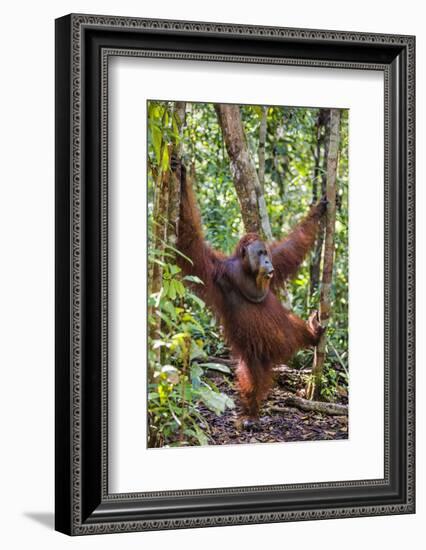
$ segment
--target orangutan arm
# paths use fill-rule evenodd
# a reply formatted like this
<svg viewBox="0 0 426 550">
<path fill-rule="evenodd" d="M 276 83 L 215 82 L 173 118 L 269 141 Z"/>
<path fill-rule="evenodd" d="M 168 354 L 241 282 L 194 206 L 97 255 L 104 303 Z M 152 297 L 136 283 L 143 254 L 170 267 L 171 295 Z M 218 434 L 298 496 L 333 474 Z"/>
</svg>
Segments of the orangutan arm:
<svg viewBox="0 0 426 550">
<path fill-rule="evenodd" d="M 282 284 L 286 279 L 295 275 L 306 255 L 313 246 L 320 226 L 319 222 L 326 209 L 327 200 L 324 198 L 312 207 L 307 215 L 293 230 L 289 235 L 282 240 L 273 242 L 270 246 L 272 261 L 275 272 L 272 284 L 276 287 Z"/>
<path fill-rule="evenodd" d="M 180 160 L 172 158 L 172 170 L 181 183 L 181 193 L 180 214 L 178 228 L 177 248 L 182 255 L 177 255 L 177 262 L 184 274 L 198 277 L 204 284 L 194 284 L 193 288 L 205 301 L 210 302 L 217 289 L 215 281 L 220 270 L 224 259 L 221 253 L 214 250 L 205 242 L 202 230 L 200 213 L 191 183 L 187 176 L 185 167 Z"/>
</svg>

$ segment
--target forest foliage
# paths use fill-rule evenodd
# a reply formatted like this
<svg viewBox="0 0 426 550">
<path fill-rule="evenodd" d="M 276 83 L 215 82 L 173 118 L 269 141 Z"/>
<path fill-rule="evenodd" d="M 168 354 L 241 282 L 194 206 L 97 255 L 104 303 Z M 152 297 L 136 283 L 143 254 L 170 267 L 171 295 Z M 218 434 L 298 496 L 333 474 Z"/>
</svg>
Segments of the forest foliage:
<svg viewBox="0 0 426 550">
<path fill-rule="evenodd" d="M 201 299 L 190 289 L 176 264 L 176 249 L 166 203 L 166 188 L 170 181 L 170 157 L 174 148 L 179 150 L 190 173 L 202 216 L 205 238 L 211 245 L 227 254 L 231 253 L 245 230 L 220 125 L 213 104 L 186 103 L 184 125 L 177 115 L 174 102 L 149 101 L 148 106 L 148 228 L 149 236 L 148 259 L 149 280 L 148 391 L 148 443 L 150 447 L 208 444 L 210 427 L 203 414 L 205 406 L 219 415 L 236 405 L 227 394 L 219 390 L 210 374 L 213 370 L 230 374 L 229 366 L 214 359 L 228 357 L 228 351 L 221 335 L 221 329 Z M 243 105 L 240 110 L 250 155 L 256 167 L 264 195 L 273 238 L 280 239 L 305 215 L 309 208 L 324 192 L 327 155 L 328 109 L 271 106 L 267 107 Z M 327 331 L 326 355 L 321 387 L 321 399 L 333 402 L 338 396 L 338 390 L 348 385 L 348 111 L 342 109 L 340 123 L 339 161 L 336 184 L 337 194 L 333 280 L 331 290 L 331 316 Z M 306 319 L 312 310 L 319 309 L 320 287 L 318 251 L 314 250 L 304 263 L 295 278 L 288 282 L 286 292 L 282 297 L 297 315 Z M 291 367 L 297 369 L 312 367 L 313 350 L 303 350 L 292 359 Z M 192 276 L 190 283 L 201 286 L 202 281 Z"/>
</svg>

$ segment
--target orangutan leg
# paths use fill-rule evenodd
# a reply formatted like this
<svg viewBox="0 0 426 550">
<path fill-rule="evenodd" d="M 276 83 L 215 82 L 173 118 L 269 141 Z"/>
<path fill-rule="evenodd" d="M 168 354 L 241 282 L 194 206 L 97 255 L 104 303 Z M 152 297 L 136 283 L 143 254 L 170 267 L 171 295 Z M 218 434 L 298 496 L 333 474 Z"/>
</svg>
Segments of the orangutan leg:
<svg viewBox="0 0 426 550">
<path fill-rule="evenodd" d="M 259 417 L 259 411 L 262 401 L 266 398 L 271 386 L 272 380 L 272 364 L 265 362 L 251 362 L 249 364 L 240 358 L 237 367 L 237 381 L 242 407 L 242 416 L 241 420 L 243 428 L 253 428 Z"/>
</svg>

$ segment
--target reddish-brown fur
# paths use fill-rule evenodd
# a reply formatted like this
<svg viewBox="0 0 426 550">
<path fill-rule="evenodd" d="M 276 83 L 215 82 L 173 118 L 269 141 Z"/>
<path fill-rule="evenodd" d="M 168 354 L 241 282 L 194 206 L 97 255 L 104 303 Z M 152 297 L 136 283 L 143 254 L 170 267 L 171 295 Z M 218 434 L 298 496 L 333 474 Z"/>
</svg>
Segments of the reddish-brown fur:
<svg viewBox="0 0 426 550">
<path fill-rule="evenodd" d="M 226 340 L 238 362 L 236 374 L 244 411 L 247 416 L 253 418 L 257 417 L 261 402 L 266 397 L 272 381 L 272 368 L 274 364 L 288 361 L 298 349 L 316 344 L 322 331 L 320 326 L 304 321 L 282 305 L 275 293 L 287 278 L 295 274 L 306 254 L 314 244 L 321 216 L 326 206 L 323 202 L 313 206 L 308 214 L 286 238 L 267 247 L 274 267 L 274 276 L 264 298 L 256 303 L 246 298 L 248 292 L 260 285 L 269 285 L 269 281 L 252 274 L 247 263 L 246 247 L 260 238 L 251 232 L 241 238 L 232 256 L 228 257 L 214 250 L 204 241 L 200 216 L 191 184 L 187 180 L 184 167 L 179 164 L 174 166 L 177 177 L 181 179 L 181 204 L 178 234 L 178 249 L 192 261 L 179 257 L 178 262 L 185 274 L 197 275 L 205 285 L 194 285 L 195 289 L 214 312 L 223 327 Z"/>
</svg>

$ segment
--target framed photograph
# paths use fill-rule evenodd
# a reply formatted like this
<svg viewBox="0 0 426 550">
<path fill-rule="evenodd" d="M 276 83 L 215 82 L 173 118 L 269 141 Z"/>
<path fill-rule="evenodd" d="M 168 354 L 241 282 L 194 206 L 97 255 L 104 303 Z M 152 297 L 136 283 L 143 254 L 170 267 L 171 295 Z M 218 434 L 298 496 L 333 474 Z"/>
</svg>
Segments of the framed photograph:
<svg viewBox="0 0 426 550">
<path fill-rule="evenodd" d="M 72 14 L 56 20 L 56 473 L 56 530 L 73 535 L 415 513 L 414 393 L 414 329 L 415 37 L 390 35 Z"/>
</svg>

